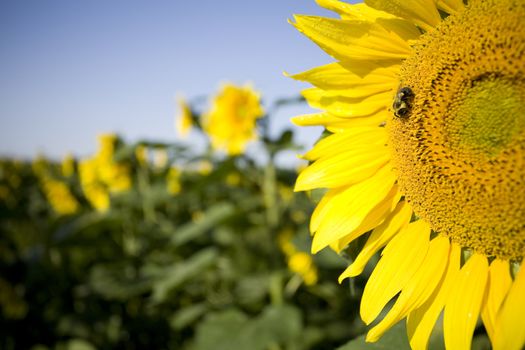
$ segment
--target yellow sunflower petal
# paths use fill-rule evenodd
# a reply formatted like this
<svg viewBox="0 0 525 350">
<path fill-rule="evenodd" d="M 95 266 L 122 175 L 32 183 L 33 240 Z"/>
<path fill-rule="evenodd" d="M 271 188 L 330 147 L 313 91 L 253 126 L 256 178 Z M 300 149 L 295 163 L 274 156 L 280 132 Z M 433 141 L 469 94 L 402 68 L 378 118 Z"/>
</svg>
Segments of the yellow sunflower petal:
<svg viewBox="0 0 525 350">
<path fill-rule="evenodd" d="M 299 126 L 325 126 L 330 131 L 336 133 L 342 132 L 355 127 L 370 126 L 378 126 L 384 123 L 388 117 L 388 112 L 386 108 L 368 116 L 344 118 L 335 116 L 328 113 L 319 113 L 302 115 L 294 117 L 290 121 Z"/>
<path fill-rule="evenodd" d="M 347 21 L 314 16 L 308 16 L 298 15 L 294 17 L 296 21 L 293 25 L 300 31 L 321 47 L 325 51 L 332 56 L 340 60 L 357 59 L 368 60 L 403 59 L 410 55 L 412 50 L 408 44 L 406 38 L 401 37 L 394 32 L 386 30 L 383 26 L 372 22 L 356 21 Z"/>
<path fill-rule="evenodd" d="M 461 269 L 453 285 L 450 295 L 446 302 L 444 316 L 444 335 L 446 348 L 449 350 L 462 349 L 470 349 L 474 329 L 479 315 L 488 277 L 488 265 L 487 258 L 482 254 L 474 253 Z"/>
<path fill-rule="evenodd" d="M 332 249 L 339 253 L 343 249 L 352 241 L 365 233 L 370 231 L 386 220 L 395 208 L 401 197 L 397 184 L 395 184 L 382 202 L 378 204 L 368 213 L 359 226 L 347 234 L 331 245 Z"/>
<path fill-rule="evenodd" d="M 317 231 L 319 226 L 324 218 L 330 211 L 334 210 L 334 207 L 332 201 L 333 198 L 337 198 L 343 194 L 347 187 L 342 188 L 329 190 L 324 195 L 313 211 L 310 221 L 309 228 L 312 234 Z"/>
<path fill-rule="evenodd" d="M 371 145 L 369 146 L 356 148 L 336 154 L 332 156 L 320 158 L 302 171 L 298 176 L 295 187 L 295 191 L 302 191 L 317 188 L 334 188 L 357 183 L 369 178 L 389 161 L 389 155 L 385 145 Z"/>
<path fill-rule="evenodd" d="M 419 26 L 425 30 L 428 31 L 439 24 L 441 22 L 441 18 L 435 4 L 434 0 L 365 0 L 365 4 L 373 8 L 393 14 L 399 17 L 404 18 Z"/>
<path fill-rule="evenodd" d="M 525 313 L 525 268 L 522 266 L 515 279 L 501 308 L 496 321 L 493 346 L 495 350 L 517 350 L 522 349 L 525 345 L 525 324 L 522 317 Z"/>
<path fill-rule="evenodd" d="M 361 274 L 371 257 L 380 249 L 389 242 L 391 238 L 410 222 L 412 214 L 412 210 L 405 200 L 398 203 L 396 208 L 384 222 L 372 231 L 370 236 L 358 255 L 351 265 L 339 276 L 339 284 L 346 278 L 356 276 Z"/>
<path fill-rule="evenodd" d="M 370 89 L 375 88 L 375 90 L 381 92 L 398 84 L 397 74 L 399 70 L 399 61 L 394 61 L 391 63 L 380 64 L 372 61 L 363 63 L 357 62 L 333 63 L 315 68 L 298 74 L 292 75 L 291 78 L 302 81 L 310 82 L 313 85 L 324 90 L 332 90 L 341 91 L 348 90 L 352 91 L 352 95 L 343 95 L 348 97 L 356 96 L 356 91 L 363 89 Z"/>
<path fill-rule="evenodd" d="M 379 18 L 394 18 L 396 17 L 385 12 L 374 9 L 362 3 L 358 4 L 349 4 L 345 2 L 334 0 L 317 0 L 316 2 L 322 7 L 340 14 L 343 18 L 348 19 L 357 19 L 367 21 L 373 21 Z"/>
<path fill-rule="evenodd" d="M 346 119 L 333 116 L 327 113 L 313 113 L 309 114 L 299 115 L 291 118 L 292 123 L 298 126 L 323 126 L 329 123 L 343 122 Z"/>
<path fill-rule="evenodd" d="M 372 114 L 385 109 L 391 104 L 393 95 L 391 91 L 384 92 L 371 95 L 364 98 L 354 98 L 329 94 L 320 89 L 315 88 L 311 88 L 302 91 L 302 94 L 312 108 L 325 110 L 333 115 L 341 117 L 354 117 L 371 115 Z"/>
<path fill-rule="evenodd" d="M 434 291 L 444 273 L 448 259 L 449 247 L 449 239 L 444 236 L 438 236 L 430 242 L 427 253 L 418 270 L 402 290 L 394 305 L 382 321 L 369 331 L 366 337 L 366 341 L 373 342 L 377 341 L 383 334 L 395 324 L 407 316 L 409 312 L 422 305 L 431 295 Z"/>
<path fill-rule="evenodd" d="M 491 264 L 489 268 L 489 275 L 488 290 L 486 295 L 486 299 L 481 312 L 482 319 L 490 339 L 494 340 L 494 326 L 495 328 L 497 314 L 502 303 L 508 291 L 512 284 L 512 278 L 510 274 L 510 270 L 508 261 L 497 259 L 495 259 Z"/>
<path fill-rule="evenodd" d="M 375 126 L 375 127 L 384 125 L 386 120 L 388 117 L 388 110 L 385 109 L 373 114 L 368 116 L 360 117 L 346 118 L 340 119 L 331 123 L 326 123 L 326 129 L 331 132 L 337 133 L 339 132 L 343 132 L 349 129 L 357 127 L 370 126 Z"/>
<path fill-rule="evenodd" d="M 381 144 L 385 144 L 387 140 L 387 135 L 384 128 L 370 127 L 363 127 L 359 128 L 354 128 L 341 133 L 331 135 L 321 140 L 309 151 L 302 157 L 312 161 L 328 155 L 335 154 L 342 150 L 350 150 L 354 147 L 371 144 L 374 145 Z"/>
<path fill-rule="evenodd" d="M 383 255 L 369 279 L 365 287 L 362 298 L 360 312 L 362 320 L 367 324 L 371 323 L 390 300 L 407 284 L 418 269 L 426 256 L 429 243 L 430 228 L 427 223 L 422 220 L 419 220 L 410 224 L 391 241 L 383 251 Z"/>
<path fill-rule="evenodd" d="M 446 12 L 450 14 L 460 11 L 465 8 L 465 6 L 463 2 L 463 0 L 438 0 L 437 3 L 438 8 L 439 8 Z"/>
<path fill-rule="evenodd" d="M 391 190 L 395 180 L 395 176 L 392 172 L 390 166 L 385 166 L 370 178 L 360 183 L 351 186 L 341 191 L 337 190 L 333 195 L 329 192 L 329 200 L 324 203 L 320 211 L 316 209 L 312 217 L 312 221 L 316 220 L 318 223 L 317 231 L 313 237 L 312 246 L 312 252 L 315 253 L 334 242 L 335 242 L 360 226 L 371 210 L 384 200 Z"/>
<path fill-rule="evenodd" d="M 358 87 L 354 88 L 332 89 L 327 90 L 321 89 L 317 93 L 320 98 L 331 98 L 352 99 L 352 100 L 359 99 L 363 99 L 375 95 L 383 93 L 390 91 L 392 96 L 397 86 L 397 82 L 393 83 L 389 82 L 386 82 L 382 84 L 373 84 L 365 85 Z M 307 92 L 303 91 L 303 95 L 306 99 L 314 92 L 310 91 Z"/>
<path fill-rule="evenodd" d="M 436 322 L 444 306 L 460 268 L 461 248 L 455 244 L 451 244 L 451 249 L 448 258 L 447 269 L 433 293 L 423 305 L 409 313 L 406 323 L 410 345 L 413 350 L 426 350 L 429 338 Z"/>
</svg>

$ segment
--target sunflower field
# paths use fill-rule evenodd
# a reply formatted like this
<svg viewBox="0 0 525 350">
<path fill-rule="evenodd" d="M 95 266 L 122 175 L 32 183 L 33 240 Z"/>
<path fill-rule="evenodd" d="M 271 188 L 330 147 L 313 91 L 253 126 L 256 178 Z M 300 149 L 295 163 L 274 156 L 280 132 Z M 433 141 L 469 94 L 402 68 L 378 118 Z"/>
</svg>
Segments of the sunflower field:
<svg viewBox="0 0 525 350">
<path fill-rule="evenodd" d="M 283 75 L 307 85 L 300 96 L 263 103 L 260 93 L 251 85 L 223 84 L 204 106 L 202 96 L 191 100 L 178 98 L 177 142 L 142 139 L 130 141 L 115 133 L 100 134 L 94 154 L 53 159 L 40 154 L 31 159 L 0 158 L 0 349 L 61 350 L 128 349 L 234 350 L 428 350 L 525 350 L 525 270 L 522 266 L 525 247 L 525 0 L 367 0 L 357 3 L 334 0 L 316 0 L 331 16 L 295 15 L 289 23 L 331 57 L 329 62 L 300 73 Z M 316 111 L 288 118 L 298 127 L 318 126 L 322 130 L 310 149 L 303 149 L 291 124 L 279 131 L 271 128 L 274 116 L 284 108 L 306 103 Z M 189 135 L 205 141 L 201 148 L 196 140 L 183 139 Z"/>
<path fill-rule="evenodd" d="M 274 159 L 282 151 L 296 149 L 291 131 L 287 130 L 274 139 L 262 135 L 259 143 L 267 156 L 267 161 L 257 161 L 242 151 L 243 142 L 237 142 L 232 155 L 214 152 L 213 146 L 198 155 L 182 144 L 143 141 L 128 143 L 113 133 L 98 136 L 99 148 L 95 154 L 80 159 L 69 156 L 58 162 L 40 155 L 31 161 L 2 159 L 0 165 L 0 264 L 1 268 L 0 289 L 0 348 L 8 349 L 331 349 L 362 333 L 365 328 L 356 321 L 360 282 L 344 289 L 337 284 L 338 271 L 346 266 L 345 260 L 331 251 L 312 257 L 309 252 L 310 240 L 307 224 L 317 194 L 293 194 L 297 169 L 276 166 Z M 186 102 L 181 102 L 186 125 L 200 131 L 205 117 L 195 113 Z M 263 129 L 267 118 L 262 115 L 257 98 L 256 103 L 259 124 L 247 129 L 250 134 Z"/>
</svg>

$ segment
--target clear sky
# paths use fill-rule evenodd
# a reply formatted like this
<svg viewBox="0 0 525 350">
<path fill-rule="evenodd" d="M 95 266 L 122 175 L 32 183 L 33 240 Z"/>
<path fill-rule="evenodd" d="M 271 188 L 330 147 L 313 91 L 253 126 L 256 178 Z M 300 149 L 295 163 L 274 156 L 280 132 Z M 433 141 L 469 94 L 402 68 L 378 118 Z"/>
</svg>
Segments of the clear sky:
<svg viewBox="0 0 525 350">
<path fill-rule="evenodd" d="M 52 157 L 60 157 L 69 151 L 81 156 L 94 152 L 96 145 L 95 137 L 98 133 L 116 131 L 129 141 L 145 138 L 172 141 L 178 139 L 172 123 L 176 109 L 175 97 L 178 92 L 189 98 L 214 93 L 223 80 L 240 84 L 249 81 L 262 93 L 265 102 L 280 97 L 293 96 L 306 86 L 283 76 L 282 71 L 297 72 L 329 62 L 330 58 L 311 42 L 296 31 L 287 21 L 295 13 L 331 15 L 328 11 L 319 8 L 313 0 L 221 0 L 190 1 L 172 0 L 139 1 L 135 0 L 1 0 L 0 8 L 0 154 L 29 157 L 41 152 Z M 289 118 L 295 114 L 312 111 L 302 107 L 284 109 L 273 122 L 276 128 L 290 127 Z M 313 142 L 319 131 L 299 130 L 299 141 L 303 143 Z"/>
</svg>

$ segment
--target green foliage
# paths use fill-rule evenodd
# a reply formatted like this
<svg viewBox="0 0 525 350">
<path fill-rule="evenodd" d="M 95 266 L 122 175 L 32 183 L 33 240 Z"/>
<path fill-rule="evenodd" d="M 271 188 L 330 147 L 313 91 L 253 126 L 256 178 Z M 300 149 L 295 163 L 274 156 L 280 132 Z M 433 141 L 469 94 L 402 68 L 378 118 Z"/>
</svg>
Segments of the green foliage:
<svg viewBox="0 0 525 350">
<path fill-rule="evenodd" d="M 367 343 L 365 340 L 365 335 L 360 336 L 341 347 L 337 348 L 337 350 L 386 350 L 391 349 L 406 350 L 410 350 L 410 346 L 407 339 L 406 330 L 404 322 L 400 322 L 385 333 L 379 341 L 375 343 Z"/>
<path fill-rule="evenodd" d="M 310 197 L 292 192 L 297 170 L 277 166 L 272 160 L 283 149 L 298 149 L 289 130 L 274 138 L 265 134 L 260 137 L 269 160 L 263 164 L 247 155 L 227 157 L 207 153 L 195 155 L 182 145 L 145 141 L 129 144 L 112 135 L 105 137 L 106 146 L 89 159 L 92 167 L 87 169 L 83 159 L 70 159 L 66 165 L 40 157 L 32 162 L 4 159 L 0 163 L 0 349 L 177 349 L 190 350 L 213 349 L 251 349 L 272 350 L 333 349 L 361 333 L 347 330 L 357 316 L 358 300 L 337 283 L 337 276 L 345 266 L 344 260 L 332 252 L 325 251 L 313 258 L 308 282 L 302 272 L 290 270 L 288 263 L 294 254 L 308 252 L 311 244 L 306 222 L 314 207 Z M 110 199 L 107 208 L 103 205 L 104 194 Z"/>
<path fill-rule="evenodd" d="M 285 345 L 287 349 L 299 348 L 298 344 L 302 330 L 301 313 L 296 307 L 284 305 L 278 306 L 269 305 L 265 308 L 260 315 L 250 318 L 241 311 L 235 309 L 209 314 L 197 329 L 193 350 L 202 350 L 213 349 L 220 350 L 243 349 L 263 350 L 271 348 L 277 348 L 281 345 Z"/>
</svg>

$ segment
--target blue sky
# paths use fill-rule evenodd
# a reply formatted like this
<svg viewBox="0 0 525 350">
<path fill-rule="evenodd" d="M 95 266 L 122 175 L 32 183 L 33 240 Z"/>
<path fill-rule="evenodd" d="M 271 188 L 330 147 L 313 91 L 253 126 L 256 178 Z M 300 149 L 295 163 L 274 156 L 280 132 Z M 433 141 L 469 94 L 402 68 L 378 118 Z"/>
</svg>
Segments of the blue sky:
<svg viewBox="0 0 525 350">
<path fill-rule="evenodd" d="M 172 124 L 176 110 L 175 97 L 179 92 L 188 98 L 215 93 L 221 81 L 229 81 L 240 84 L 249 81 L 261 92 L 266 102 L 279 97 L 293 96 L 306 86 L 283 76 L 282 71 L 297 72 L 331 61 L 329 57 L 286 22 L 295 13 L 332 15 L 317 6 L 313 0 L 282 0 L 248 1 L 244 0 L 202 1 L 158 0 L 154 1 L 112 0 L 73 1 L 69 0 L 2 0 L 0 6 L 0 154 L 29 157 L 41 152 L 52 157 L 62 157 L 67 151 L 82 156 L 93 152 L 96 146 L 95 137 L 98 133 L 116 131 L 129 141 L 145 138 L 169 141 L 178 140 Z M 295 114 L 312 111 L 305 107 L 283 109 L 272 121 L 276 129 L 290 127 L 289 118 Z M 309 131 L 302 129 L 297 133 L 300 143 L 312 143 L 320 130 Z"/>
</svg>

